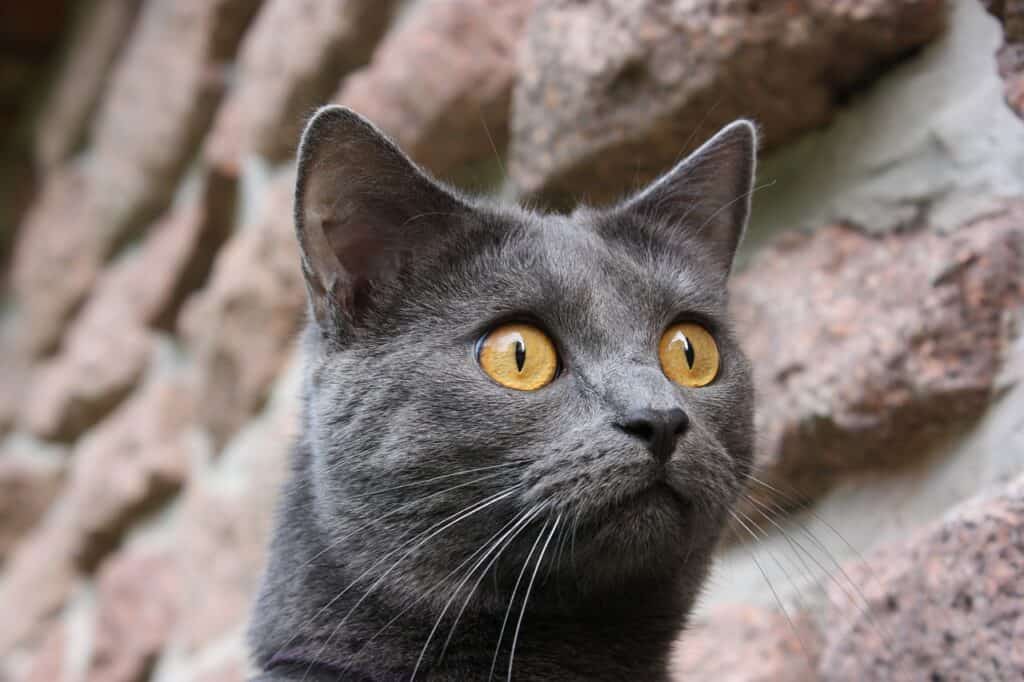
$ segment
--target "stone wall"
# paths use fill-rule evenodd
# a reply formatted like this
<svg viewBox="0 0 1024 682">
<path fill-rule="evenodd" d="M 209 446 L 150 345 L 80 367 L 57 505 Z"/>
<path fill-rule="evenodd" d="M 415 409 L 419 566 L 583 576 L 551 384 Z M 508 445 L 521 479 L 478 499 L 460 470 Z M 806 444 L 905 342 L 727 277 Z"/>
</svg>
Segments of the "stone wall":
<svg viewBox="0 0 1024 682">
<path fill-rule="evenodd" d="M 746 115 L 760 124 L 765 145 L 751 228 L 733 290 L 734 312 L 755 368 L 758 393 L 758 466 L 693 627 L 674 655 L 673 668 L 681 680 L 1010 680 L 1024 673 L 1024 340 L 1024 124 L 1021 120 L 1021 3 L 968 0 L 639 0 L 597 3 L 544 0 L 91 0 L 46 35 L 61 43 L 48 77 L 21 78 L 13 92 L 40 104 L 24 109 L 0 162 L 34 179 L 0 194 L 0 215 L 17 216 L 4 231 L 0 345 L 0 682 L 192 682 L 245 679 L 244 626 L 295 424 L 298 364 L 293 342 L 304 315 L 304 294 L 290 220 L 293 146 L 303 119 L 318 103 L 340 101 L 371 117 L 433 173 L 465 187 L 554 207 L 609 200 L 657 174 L 724 122 Z"/>
</svg>

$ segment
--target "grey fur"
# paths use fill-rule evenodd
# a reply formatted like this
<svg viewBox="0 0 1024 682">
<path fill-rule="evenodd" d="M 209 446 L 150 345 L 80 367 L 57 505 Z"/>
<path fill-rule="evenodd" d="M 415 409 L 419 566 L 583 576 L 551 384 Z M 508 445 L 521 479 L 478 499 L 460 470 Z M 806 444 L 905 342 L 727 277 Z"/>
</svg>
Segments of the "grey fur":
<svg viewBox="0 0 1024 682">
<path fill-rule="evenodd" d="M 472 680 L 507 677 L 514 639 L 514 680 L 665 680 L 668 649 L 681 630 L 704 580 L 714 545 L 752 464 L 752 392 L 750 372 L 726 316 L 728 272 L 749 211 L 755 149 L 754 128 L 746 121 L 734 123 L 644 192 L 611 210 L 580 209 L 570 216 L 545 215 L 462 197 L 425 176 L 370 124 L 345 108 L 319 110 L 306 129 L 299 153 L 296 222 L 310 298 L 302 424 L 249 637 L 261 680 L 407 680 Z M 564 367 L 553 383 L 533 393 L 498 386 L 476 365 L 474 344 L 493 324 L 510 319 L 532 320 L 553 336 Z M 680 319 L 696 319 L 715 333 L 723 368 L 711 386 L 685 390 L 664 377 L 656 352 L 664 328 Z M 684 409 L 690 424 L 663 468 L 639 439 L 621 430 L 623 416 L 637 409 Z M 493 555 L 480 554 L 491 539 L 513 538 L 474 591 L 442 658 L 440 654 L 465 599 Z M 532 583 L 526 609 L 520 611 L 528 582 Z M 463 582 L 466 568 L 481 569 Z"/>
</svg>

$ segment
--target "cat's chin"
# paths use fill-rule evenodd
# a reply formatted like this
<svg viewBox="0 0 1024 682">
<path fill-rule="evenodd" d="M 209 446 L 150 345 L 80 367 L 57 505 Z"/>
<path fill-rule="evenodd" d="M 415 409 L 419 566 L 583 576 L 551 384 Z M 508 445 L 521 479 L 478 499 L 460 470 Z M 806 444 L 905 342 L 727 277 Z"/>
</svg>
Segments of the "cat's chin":
<svg viewBox="0 0 1024 682">
<path fill-rule="evenodd" d="M 706 542 L 708 524 L 715 522 L 698 513 L 693 503 L 664 481 L 659 481 L 591 516 L 577 531 L 574 568 L 584 590 L 591 589 L 599 591 L 638 581 L 670 581 L 704 572 L 713 545 Z"/>
</svg>

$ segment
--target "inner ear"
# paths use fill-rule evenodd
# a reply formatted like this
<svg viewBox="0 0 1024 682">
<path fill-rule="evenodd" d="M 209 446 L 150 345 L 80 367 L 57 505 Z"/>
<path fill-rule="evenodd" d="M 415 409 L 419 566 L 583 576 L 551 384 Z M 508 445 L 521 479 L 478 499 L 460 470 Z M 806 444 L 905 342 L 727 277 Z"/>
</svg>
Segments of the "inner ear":
<svg viewBox="0 0 1024 682">
<path fill-rule="evenodd" d="M 750 121 L 738 120 L 725 127 L 703 145 L 649 186 L 613 210 L 631 214 L 642 221 L 654 221 L 672 233 L 668 237 L 683 240 L 696 239 L 704 244 L 716 267 L 728 274 L 748 221 L 755 174 L 757 139 L 756 129 Z"/>
<path fill-rule="evenodd" d="M 461 200 L 418 168 L 400 149 L 370 123 L 347 108 L 335 106 L 320 109 L 307 125 L 299 148 L 295 208 L 295 222 L 302 255 L 302 265 L 315 318 L 327 330 L 347 327 L 357 321 L 373 284 L 395 276 L 406 259 L 412 257 L 425 240 L 436 239 L 454 217 L 468 208 Z"/>
</svg>

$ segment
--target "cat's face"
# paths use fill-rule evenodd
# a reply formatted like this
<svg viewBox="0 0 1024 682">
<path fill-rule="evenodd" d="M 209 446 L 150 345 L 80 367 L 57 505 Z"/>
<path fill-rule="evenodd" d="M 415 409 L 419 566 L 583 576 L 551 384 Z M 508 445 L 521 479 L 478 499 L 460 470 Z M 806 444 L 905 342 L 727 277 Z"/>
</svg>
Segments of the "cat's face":
<svg viewBox="0 0 1024 682">
<path fill-rule="evenodd" d="M 654 581 L 677 581 L 695 591 L 720 530 L 751 465 L 752 390 L 749 366 L 731 333 L 726 313 L 726 278 L 746 217 L 753 160 L 753 133 L 748 124 L 736 124 L 646 192 L 616 209 L 549 216 L 468 203 L 430 182 L 370 126 L 344 109 L 327 109 L 317 115 L 303 139 L 296 217 L 315 322 L 310 325 L 305 430 L 314 454 L 312 482 L 321 529 L 342 560 L 393 599 L 447 599 L 460 585 L 468 590 L 491 567 L 477 594 L 481 604 L 502 604 L 524 566 L 541 566 L 572 600 Z"/>
</svg>

